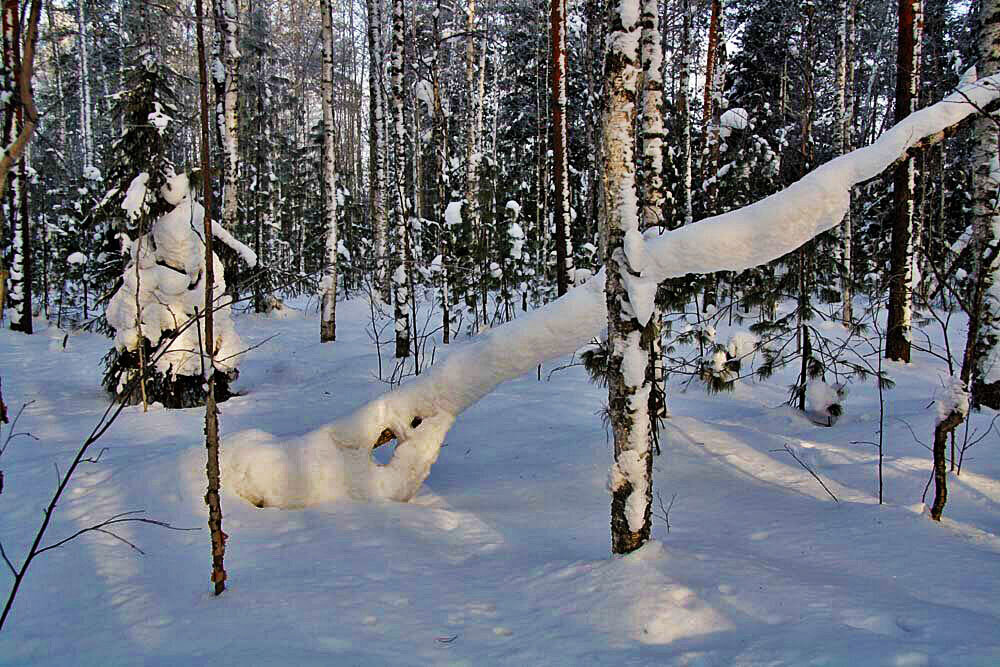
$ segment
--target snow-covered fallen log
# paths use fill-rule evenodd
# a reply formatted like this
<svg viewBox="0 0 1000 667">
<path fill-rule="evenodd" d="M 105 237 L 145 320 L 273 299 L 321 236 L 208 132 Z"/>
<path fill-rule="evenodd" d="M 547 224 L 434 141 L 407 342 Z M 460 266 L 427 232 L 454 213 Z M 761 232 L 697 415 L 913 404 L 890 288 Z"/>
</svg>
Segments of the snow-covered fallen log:
<svg viewBox="0 0 1000 667">
<path fill-rule="evenodd" d="M 259 506 L 298 507 L 344 497 L 408 500 L 418 491 L 437 458 L 445 435 L 458 415 L 501 383 L 534 369 L 540 362 L 574 352 L 607 325 L 603 270 L 592 279 L 544 307 L 453 348 L 450 354 L 419 378 L 358 408 L 355 412 L 291 443 L 256 430 L 229 435 L 223 446 L 224 485 Z M 627 241 L 630 264 L 641 269 L 640 283 L 650 284 L 691 273 L 744 270 L 776 259 L 839 223 L 848 209 L 851 187 L 879 175 L 919 142 L 931 140 L 1000 96 L 1000 74 L 978 81 L 973 81 L 934 105 L 917 112 L 883 134 L 875 143 L 829 161 L 787 188 L 752 205 L 669 232 Z M 374 447 L 392 436 L 399 442 L 391 461 L 385 465 L 374 463 L 371 454 Z"/>
</svg>

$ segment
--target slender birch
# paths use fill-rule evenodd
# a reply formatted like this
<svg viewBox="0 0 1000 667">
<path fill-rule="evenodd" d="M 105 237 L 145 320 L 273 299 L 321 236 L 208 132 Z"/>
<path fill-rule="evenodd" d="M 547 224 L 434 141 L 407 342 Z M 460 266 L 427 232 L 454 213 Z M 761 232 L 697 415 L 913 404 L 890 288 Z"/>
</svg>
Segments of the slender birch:
<svg viewBox="0 0 1000 667">
<path fill-rule="evenodd" d="M 337 206 L 333 96 L 333 47 L 332 0 L 322 0 L 320 8 L 322 15 L 322 41 L 323 55 L 322 78 L 323 134 L 323 172 L 324 216 L 326 228 L 326 241 L 323 274 L 320 286 L 321 309 L 320 314 L 320 342 L 330 342 L 336 340 L 336 304 L 338 269 L 338 254 Z"/>
<path fill-rule="evenodd" d="M 856 0 L 840 0 L 837 33 L 837 120 L 835 124 L 835 142 L 840 154 L 845 154 L 853 150 L 854 85 L 854 53 Z M 849 207 L 840 228 L 841 268 L 841 318 L 846 327 L 851 324 L 853 317 L 852 303 L 853 299 L 853 284 L 852 255 L 853 232 L 852 211 Z"/>
<path fill-rule="evenodd" d="M 367 30 L 369 58 L 368 84 L 369 92 L 369 182 L 370 204 L 375 246 L 375 292 L 386 302 L 390 297 L 387 265 L 388 261 L 387 240 L 387 220 L 385 204 L 386 191 L 384 149 L 385 141 L 380 66 L 382 59 L 380 0 L 366 0 L 366 6 L 368 23 Z"/>
<path fill-rule="evenodd" d="M 605 57 L 605 82 L 606 100 L 602 121 L 607 250 L 605 254 L 607 273 L 605 289 L 608 319 L 608 379 L 610 420 L 614 436 L 614 461 L 611 474 L 612 505 L 611 510 L 612 552 L 627 553 L 639 548 L 649 539 L 651 522 L 652 462 L 648 409 L 649 385 L 645 377 L 650 349 L 642 334 L 646 322 L 640 322 L 636 314 L 640 304 L 631 302 L 626 285 L 639 273 L 631 266 L 625 247 L 625 239 L 639 234 L 639 217 L 634 168 L 633 129 L 637 105 L 637 86 L 639 74 L 639 14 L 634 0 L 609 0 L 607 7 L 608 35 Z"/>
<path fill-rule="evenodd" d="M 394 268 L 392 276 L 395 326 L 395 358 L 407 358 L 411 352 L 409 288 L 412 280 L 409 274 L 411 267 L 409 228 L 409 203 L 405 185 L 407 140 L 403 104 L 404 91 L 403 86 L 403 46 L 405 35 L 403 0 L 392 0 L 392 51 L 390 67 L 394 138 L 393 144 L 395 161 L 394 206 L 396 210 Z"/>
<path fill-rule="evenodd" d="M 235 231 L 238 213 L 239 165 L 239 90 L 240 86 L 239 71 L 241 56 L 239 49 L 239 9 L 237 0 L 213 0 L 216 28 L 218 35 L 218 62 L 213 64 L 214 77 L 221 78 L 221 98 L 217 100 L 221 117 L 217 119 L 219 123 L 220 143 L 223 154 L 223 180 L 222 225 L 231 232 Z"/>
<path fill-rule="evenodd" d="M 571 219 L 567 151 L 566 112 L 567 103 L 566 82 L 566 0 L 550 0 L 550 33 L 552 116 L 553 180 L 555 191 L 553 211 L 557 262 L 556 270 L 557 294 L 563 295 L 573 283 L 573 262 L 572 239 L 570 231 Z"/>
</svg>

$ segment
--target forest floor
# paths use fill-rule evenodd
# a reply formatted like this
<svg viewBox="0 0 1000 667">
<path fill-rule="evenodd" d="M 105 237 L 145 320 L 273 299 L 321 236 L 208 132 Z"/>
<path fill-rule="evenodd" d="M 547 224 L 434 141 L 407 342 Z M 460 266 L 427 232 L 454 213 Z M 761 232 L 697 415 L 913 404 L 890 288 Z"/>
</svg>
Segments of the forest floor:
<svg viewBox="0 0 1000 667">
<path fill-rule="evenodd" d="M 930 452 L 911 435 L 930 441 L 944 373 L 941 362 L 920 354 L 912 365 L 886 364 L 897 388 L 886 392 L 885 505 L 877 504 L 875 447 L 879 425 L 878 395 L 871 381 L 851 387 L 842 418 L 828 429 L 785 406 L 791 369 L 759 384 L 743 380 L 731 394 L 709 396 L 699 384 L 670 386 L 671 411 L 655 466 L 655 487 L 670 517 L 654 519 L 653 542 L 628 557 L 609 556 L 609 441 L 599 415 L 607 395 L 577 366 L 547 374 L 566 359 L 502 386 L 458 419 L 422 491 L 410 503 L 342 501 L 300 510 L 259 509 L 224 491 L 228 590 L 218 599 L 209 593 L 210 555 L 204 501 L 203 409 L 127 408 L 96 447 L 105 450 L 97 463 L 81 466 L 53 520 L 49 542 L 130 509 L 193 533 L 127 523 L 118 531 L 146 555 L 106 535 L 89 534 L 41 556 L 32 566 L 0 640 L 1 665 L 697 665 L 999 665 L 1000 650 L 1000 441 L 995 432 L 967 452 L 961 477 L 950 476 L 950 496 L 942 524 L 929 520 L 920 501 L 930 470 Z M 11 413 L 30 400 L 17 426 L 38 439 L 15 438 L 0 461 L 5 480 L 0 502 L 0 541 L 15 564 L 26 551 L 57 479 L 108 403 L 98 380 L 109 339 L 90 333 L 66 333 L 38 322 L 43 331 L 31 337 L 0 330 L 0 372 Z M 254 428 L 288 438 L 310 431 L 382 392 L 366 301 L 355 298 L 339 305 L 337 343 L 319 344 L 317 315 L 292 308 L 282 317 L 239 315 L 235 324 L 247 345 L 273 338 L 245 355 L 236 387 L 243 394 L 221 405 L 223 434 Z M 782 448 L 787 445 L 822 478 L 839 503 Z M 973 414 L 973 428 L 986 431 L 993 413 Z M 13 577 L 2 571 L 0 591 L 5 598 Z"/>
</svg>

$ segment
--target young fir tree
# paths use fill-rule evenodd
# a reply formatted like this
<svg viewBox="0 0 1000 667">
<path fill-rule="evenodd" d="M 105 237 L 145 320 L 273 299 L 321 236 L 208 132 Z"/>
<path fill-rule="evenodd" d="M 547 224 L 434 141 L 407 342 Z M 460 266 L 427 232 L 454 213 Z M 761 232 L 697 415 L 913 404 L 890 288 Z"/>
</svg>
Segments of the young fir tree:
<svg viewBox="0 0 1000 667">
<path fill-rule="evenodd" d="M 203 281 L 204 257 L 201 240 L 185 216 L 196 216 L 202 208 L 189 196 L 186 175 L 176 176 L 168 153 L 176 131 L 178 114 L 169 69 L 158 60 L 149 22 L 138 28 L 131 55 L 133 59 L 119 105 L 125 131 L 112 148 L 107 181 L 111 186 L 93 213 L 93 224 L 101 233 L 102 245 L 98 250 L 102 272 L 118 274 L 117 286 L 104 314 L 115 333 L 115 345 L 106 358 L 105 389 L 132 403 L 159 402 L 174 409 L 202 404 L 205 394 L 201 371 L 202 357 L 194 352 L 202 347 L 200 324 L 191 325 Z M 239 339 L 224 326 L 228 321 L 228 306 L 216 314 L 228 339 L 217 370 L 216 395 L 222 401 L 229 396 L 228 384 L 236 377 L 236 359 L 224 357 L 239 352 Z M 136 375 L 141 379 L 127 395 L 122 393 Z M 217 271 L 217 280 L 224 289 L 221 271 Z"/>
</svg>

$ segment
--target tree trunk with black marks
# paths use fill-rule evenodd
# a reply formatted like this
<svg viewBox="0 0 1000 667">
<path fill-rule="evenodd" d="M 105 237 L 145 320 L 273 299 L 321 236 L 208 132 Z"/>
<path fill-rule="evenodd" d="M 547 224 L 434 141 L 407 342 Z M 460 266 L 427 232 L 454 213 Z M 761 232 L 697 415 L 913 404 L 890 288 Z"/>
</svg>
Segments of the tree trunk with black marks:
<svg viewBox="0 0 1000 667">
<path fill-rule="evenodd" d="M 915 160 L 911 157 L 896 167 L 894 174 L 893 210 L 889 283 L 890 289 L 886 338 L 886 358 L 909 363 L 911 354 L 912 298 L 913 265 L 915 252 L 913 240 Z M 916 110 L 919 98 L 921 38 L 923 25 L 922 0 L 899 0 L 899 15 L 895 117 L 897 123 Z"/>
<path fill-rule="evenodd" d="M 644 323 L 634 314 L 638 305 L 630 302 L 627 281 L 639 275 L 629 263 L 624 244 L 627 233 L 638 234 L 639 216 L 634 166 L 633 131 L 638 99 L 639 55 L 637 51 L 640 33 L 639 16 L 623 16 L 621 0 L 609 0 L 607 7 L 608 47 L 605 56 L 605 82 L 606 100 L 602 124 L 603 168 L 607 245 L 605 255 L 607 274 L 605 289 L 608 319 L 608 396 L 610 419 L 614 437 L 614 461 L 611 474 L 611 528 L 613 553 L 622 554 L 636 550 L 649 539 L 651 524 L 652 470 L 648 405 L 650 387 L 645 375 L 649 354 L 649 338 L 643 336 Z"/>
</svg>

